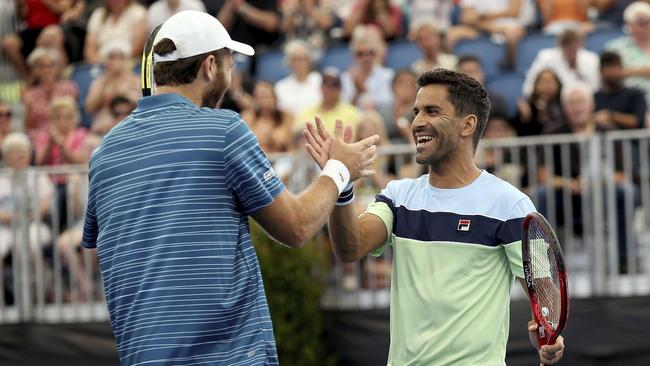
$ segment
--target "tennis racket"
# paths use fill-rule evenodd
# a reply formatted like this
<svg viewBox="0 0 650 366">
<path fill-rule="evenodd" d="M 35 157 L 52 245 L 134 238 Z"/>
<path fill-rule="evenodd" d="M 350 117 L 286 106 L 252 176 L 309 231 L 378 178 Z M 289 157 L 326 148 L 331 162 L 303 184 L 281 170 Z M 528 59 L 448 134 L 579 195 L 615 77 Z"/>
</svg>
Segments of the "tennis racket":
<svg viewBox="0 0 650 366">
<path fill-rule="evenodd" d="M 151 96 L 153 93 L 154 85 L 153 68 L 154 64 L 153 59 L 153 51 L 154 41 L 156 36 L 162 25 L 163 24 L 156 26 L 150 34 L 145 44 L 142 56 L 141 67 L 141 85 L 142 93 L 143 97 Z"/>
<path fill-rule="evenodd" d="M 564 262 L 563 254 L 556 235 L 549 223 L 541 214 L 533 212 L 527 215 L 524 221 L 523 228 L 522 255 L 524 274 L 534 319 L 538 326 L 538 348 L 545 345 L 554 343 L 564 328 L 568 317 L 569 300 L 568 295 L 568 280 Z"/>
</svg>

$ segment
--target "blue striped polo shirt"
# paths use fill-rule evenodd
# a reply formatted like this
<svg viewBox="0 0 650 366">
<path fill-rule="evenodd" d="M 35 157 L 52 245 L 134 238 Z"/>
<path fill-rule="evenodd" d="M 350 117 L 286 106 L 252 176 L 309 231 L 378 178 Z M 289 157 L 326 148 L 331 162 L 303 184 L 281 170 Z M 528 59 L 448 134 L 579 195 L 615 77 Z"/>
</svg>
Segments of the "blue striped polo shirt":
<svg viewBox="0 0 650 366">
<path fill-rule="evenodd" d="M 260 149 L 256 138 L 236 112 L 197 107 L 185 98 L 174 94 L 163 94 L 142 99 L 133 113 L 110 132 L 91 158 L 89 174 L 89 196 L 82 243 L 84 247 L 97 249 L 108 309 L 122 365 L 277 365 L 278 361 L 271 321 L 258 262 L 249 234 L 247 216 L 272 202 L 285 188 Z"/>
</svg>

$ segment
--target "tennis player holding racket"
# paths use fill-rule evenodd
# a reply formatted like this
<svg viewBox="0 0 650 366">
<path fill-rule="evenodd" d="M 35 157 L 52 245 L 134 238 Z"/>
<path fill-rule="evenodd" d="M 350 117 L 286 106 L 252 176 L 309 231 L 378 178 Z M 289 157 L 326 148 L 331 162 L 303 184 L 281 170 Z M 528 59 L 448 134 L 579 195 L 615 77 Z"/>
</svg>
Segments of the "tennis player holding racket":
<svg viewBox="0 0 650 366">
<path fill-rule="evenodd" d="M 529 198 L 510 184 L 478 168 L 474 162 L 474 153 L 487 121 L 490 104 L 485 89 L 471 77 L 449 70 L 437 69 L 422 74 L 419 78 L 412 130 L 417 149 L 416 161 L 429 167 L 429 173 L 415 179 L 391 181 L 362 215 L 357 218 L 351 205 L 339 205 L 330 216 L 329 225 L 333 248 L 338 257 L 345 262 L 356 261 L 369 254 L 380 255 L 386 246 L 392 245 L 394 250 L 390 309 L 391 337 L 388 365 L 504 365 L 509 328 L 509 307 L 511 287 L 517 276 L 524 287 L 521 248 L 523 217 L 536 210 Z M 331 139 L 322 127 L 308 125 L 309 150 L 313 158 L 321 165 L 327 161 Z M 541 364 L 555 364 L 562 356 L 564 347 L 561 335 L 555 343 L 541 347 L 538 352 Z M 537 323 L 530 321 L 528 328 L 537 348 Z M 343 193 L 349 204 L 353 199 L 352 189 Z"/>
<path fill-rule="evenodd" d="M 304 191 L 296 196 L 287 191 L 262 152 L 254 135 L 237 113 L 216 108 L 229 85 L 233 63 L 231 51 L 254 54 L 250 46 L 232 40 L 222 25 L 207 13 L 184 11 L 169 18 L 158 31 L 153 46 L 154 95 L 139 100 L 137 109 L 110 132 L 91 158 L 89 174 L 89 197 L 82 245 L 89 248 L 97 247 L 107 304 L 121 362 L 125 365 L 276 365 L 278 361 L 271 322 L 258 262 L 249 237 L 248 216 L 253 216 L 273 237 L 292 247 L 298 247 L 324 225 L 342 190 L 351 181 L 374 172 L 366 168 L 372 165 L 377 135 L 352 145 L 337 139 L 323 173 Z"/>
</svg>

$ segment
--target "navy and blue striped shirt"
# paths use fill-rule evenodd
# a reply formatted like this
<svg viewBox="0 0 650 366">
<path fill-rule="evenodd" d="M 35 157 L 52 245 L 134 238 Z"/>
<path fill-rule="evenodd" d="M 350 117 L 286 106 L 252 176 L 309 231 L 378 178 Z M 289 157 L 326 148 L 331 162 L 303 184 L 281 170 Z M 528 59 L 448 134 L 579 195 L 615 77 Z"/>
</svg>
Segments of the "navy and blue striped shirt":
<svg viewBox="0 0 650 366">
<path fill-rule="evenodd" d="M 200 108 L 178 95 L 166 94 L 142 99 L 133 113 L 110 132 L 90 160 L 88 205 L 82 244 L 88 248 L 97 247 L 109 313 L 121 362 L 125 365 L 273 365 L 278 363 L 271 321 L 257 258 L 250 240 L 247 216 L 270 203 L 285 187 L 277 177 L 260 149 L 255 136 L 237 114 L 231 111 Z"/>
</svg>

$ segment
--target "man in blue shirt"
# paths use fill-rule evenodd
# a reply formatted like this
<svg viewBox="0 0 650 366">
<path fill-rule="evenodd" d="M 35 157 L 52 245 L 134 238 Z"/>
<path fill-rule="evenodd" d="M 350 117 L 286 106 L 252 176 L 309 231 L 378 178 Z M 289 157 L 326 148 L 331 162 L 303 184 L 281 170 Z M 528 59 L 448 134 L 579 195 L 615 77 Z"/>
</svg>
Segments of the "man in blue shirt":
<svg viewBox="0 0 650 366">
<path fill-rule="evenodd" d="M 126 365 L 274 365 L 278 363 L 271 323 L 258 262 L 250 240 L 247 218 L 250 214 L 276 239 L 292 247 L 299 247 L 322 226 L 338 199 L 348 200 L 349 182 L 374 172 L 369 169 L 375 156 L 376 135 L 357 144 L 348 144 L 339 139 L 331 145 L 329 166 L 325 166 L 320 177 L 297 197 L 287 191 L 264 156 L 253 134 L 237 113 L 215 108 L 229 85 L 233 64 L 231 50 L 251 55 L 255 52 L 249 45 L 233 41 L 220 23 L 205 13 L 186 11 L 172 16 L 161 28 L 154 41 L 154 73 L 158 95 L 140 100 L 135 111 L 108 134 L 90 160 L 88 204 L 82 246 L 97 249 L 110 317 L 121 362 Z"/>
</svg>

